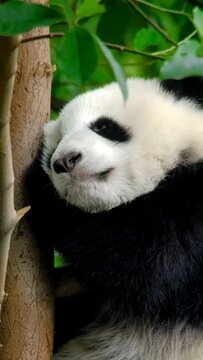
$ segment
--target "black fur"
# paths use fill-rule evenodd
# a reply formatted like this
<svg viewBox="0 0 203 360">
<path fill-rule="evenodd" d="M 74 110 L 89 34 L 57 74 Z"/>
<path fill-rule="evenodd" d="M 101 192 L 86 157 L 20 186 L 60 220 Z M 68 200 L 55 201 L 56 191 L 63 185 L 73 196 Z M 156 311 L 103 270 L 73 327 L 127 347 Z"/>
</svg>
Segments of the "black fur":
<svg viewBox="0 0 203 360">
<path fill-rule="evenodd" d="M 203 318 L 203 185 L 203 163 L 176 169 L 152 192 L 139 198 L 127 205 L 122 205 L 107 212 L 92 214 L 85 213 L 72 206 L 66 206 L 65 202 L 59 199 L 50 182 L 37 161 L 30 175 L 29 189 L 32 194 L 30 200 L 32 207 L 31 215 L 35 223 L 35 227 L 42 239 L 46 238 L 49 242 L 53 241 L 56 247 L 75 267 L 79 281 L 85 283 L 87 287 L 95 289 L 99 295 L 102 307 L 110 306 L 110 312 L 113 317 L 129 315 L 138 318 L 150 318 L 152 322 L 171 323 L 183 320 L 196 326 L 201 326 Z"/>
<path fill-rule="evenodd" d="M 171 172 L 157 187 L 154 191 L 138 198 L 126 205 L 122 205 L 109 211 L 95 214 L 88 214 L 60 200 L 49 179 L 42 169 L 38 157 L 33 164 L 27 175 L 27 186 L 29 190 L 32 209 L 29 215 L 35 230 L 42 241 L 54 242 L 55 246 L 74 267 L 79 281 L 85 284 L 86 288 L 93 289 L 98 299 L 98 308 L 112 321 L 119 321 L 123 318 L 137 319 L 167 326 L 173 326 L 183 321 L 187 324 L 195 327 L 202 328 L 203 320 L 203 162 L 189 166 L 179 167 Z M 185 96 L 194 98 L 192 90 L 190 94 L 190 87 L 181 93 L 182 83 L 175 82 L 174 94 L 180 98 Z M 173 81 L 164 84 L 165 89 L 172 91 Z"/>
<path fill-rule="evenodd" d="M 90 129 L 97 133 L 99 135 L 112 141 L 117 142 L 124 142 L 129 141 L 131 137 L 129 131 L 122 126 L 117 124 L 115 121 L 106 117 L 101 117 L 95 121 L 90 125 Z"/>
<path fill-rule="evenodd" d="M 175 95 L 177 99 L 179 99 L 184 98 L 182 97 L 188 98 L 196 102 L 201 107 L 203 107 L 203 77 L 190 77 L 182 80 L 178 80 L 170 79 L 162 81 L 161 85 L 163 89 L 174 94 Z"/>
</svg>

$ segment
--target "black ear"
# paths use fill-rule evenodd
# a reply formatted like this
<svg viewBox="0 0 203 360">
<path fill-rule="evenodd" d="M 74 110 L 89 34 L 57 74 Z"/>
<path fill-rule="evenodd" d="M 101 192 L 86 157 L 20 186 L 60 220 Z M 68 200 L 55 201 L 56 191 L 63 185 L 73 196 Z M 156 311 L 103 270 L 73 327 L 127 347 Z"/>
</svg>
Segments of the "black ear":
<svg viewBox="0 0 203 360">
<path fill-rule="evenodd" d="M 178 99 L 180 99 L 184 97 L 193 100 L 199 105 L 203 108 L 203 77 L 191 77 L 180 80 L 175 80 L 173 79 L 169 80 L 165 80 L 161 82 L 161 85 L 163 89 L 174 94 Z"/>
</svg>

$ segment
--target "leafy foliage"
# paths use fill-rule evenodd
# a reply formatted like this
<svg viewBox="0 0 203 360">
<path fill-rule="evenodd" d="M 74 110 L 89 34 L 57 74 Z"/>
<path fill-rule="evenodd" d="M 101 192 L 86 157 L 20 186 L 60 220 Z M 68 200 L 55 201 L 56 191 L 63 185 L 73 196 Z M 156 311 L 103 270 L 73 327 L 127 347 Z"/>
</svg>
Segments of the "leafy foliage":
<svg viewBox="0 0 203 360">
<path fill-rule="evenodd" d="M 85 83 L 92 75 L 97 65 L 98 59 L 95 43 L 92 37 L 86 29 L 76 26 L 69 28 L 65 34 L 62 40 L 59 48 L 58 59 L 59 68 L 64 72 L 65 72 L 69 79 L 79 84 Z"/>
<path fill-rule="evenodd" d="M 136 33 L 134 43 L 135 48 L 137 47 L 138 49 L 143 50 L 149 47 L 150 46 L 158 46 L 160 43 L 162 39 L 161 35 L 153 28 L 147 27 L 149 28 L 143 28 Z"/>
<path fill-rule="evenodd" d="M 125 76 L 122 70 L 122 69 L 114 59 L 111 52 L 105 44 L 96 36 L 94 36 L 95 40 L 97 43 L 102 52 L 112 68 L 112 70 L 116 79 L 119 79 L 120 86 L 121 86 L 125 100 L 127 97 L 127 89 L 125 81 Z"/>
<path fill-rule="evenodd" d="M 61 1 L 56 0 L 52 0 L 52 6 L 63 13 L 66 20 L 67 24 L 71 24 L 73 23 L 75 19 L 75 15 L 73 10 L 67 0 L 59 0 Z"/>
<path fill-rule="evenodd" d="M 163 9 L 163 1 L 159 0 L 100 0 L 69 0 L 68 2 L 74 13 L 75 18 L 71 26 L 87 30 L 93 39 L 92 48 L 92 53 L 97 49 L 98 56 L 90 60 L 90 51 L 87 41 L 87 51 L 84 52 L 87 62 L 81 66 L 85 75 L 81 79 L 74 77 L 66 57 L 61 55 L 61 46 L 59 40 L 53 39 L 53 58 L 58 70 L 55 74 L 53 92 L 54 96 L 65 101 L 79 92 L 116 79 L 120 84 L 125 98 L 126 92 L 123 70 L 126 76 L 139 76 L 152 77 L 157 76 L 164 79 L 171 78 L 179 79 L 188 76 L 203 75 L 202 59 L 203 55 L 203 11 L 199 2 L 197 7 L 193 2 L 188 1 L 182 2 L 178 0 L 165 0 Z M 64 31 L 63 27 L 59 27 L 59 31 Z M 63 56 L 63 67 L 60 61 Z M 52 27 L 53 32 L 57 27 Z M 74 57 L 76 62 L 76 54 Z"/>
<path fill-rule="evenodd" d="M 53 88 L 53 96 L 65 101 L 79 92 L 116 79 L 119 83 L 125 99 L 127 92 L 125 81 L 125 76 L 143 76 L 147 77 L 158 76 L 162 78 L 182 78 L 188 76 L 203 75 L 203 0 L 186 0 L 182 3 L 178 0 L 165 0 L 163 8 L 163 0 L 50 0 L 50 8 L 37 4 L 31 4 L 21 1 L 12 0 L 0 5 L 0 35 L 11 36 L 28 31 L 34 27 L 52 25 L 51 30 L 53 34 L 52 45 L 52 57 L 58 68 L 54 75 Z"/>
<path fill-rule="evenodd" d="M 173 57 L 169 60 L 164 62 L 163 66 L 161 68 L 161 74 L 162 78 L 174 78 L 178 79 L 190 76 L 198 76 L 199 74 L 203 74 L 203 58 L 201 53 L 200 57 L 198 54 L 200 46 L 197 40 L 189 40 L 183 44 L 178 48 Z"/>
<path fill-rule="evenodd" d="M 193 11 L 193 18 L 194 24 L 198 31 L 200 36 L 200 39 L 203 40 L 203 11 L 201 11 L 197 6 Z"/>
<path fill-rule="evenodd" d="M 84 0 L 78 8 L 77 7 L 76 13 L 77 19 L 80 20 L 84 18 L 87 18 L 101 14 L 105 12 L 105 6 L 101 4 L 97 3 L 99 2 L 95 0 Z"/>
<path fill-rule="evenodd" d="M 25 3 L 18 1 L 11 1 L 0 5 L 0 35 L 7 36 L 11 36 L 23 33 L 28 31 L 35 27 L 40 26 L 45 26 L 54 24 L 63 21 L 63 16 L 58 12 L 52 9 L 43 6 L 39 4 L 33 4 Z"/>
</svg>

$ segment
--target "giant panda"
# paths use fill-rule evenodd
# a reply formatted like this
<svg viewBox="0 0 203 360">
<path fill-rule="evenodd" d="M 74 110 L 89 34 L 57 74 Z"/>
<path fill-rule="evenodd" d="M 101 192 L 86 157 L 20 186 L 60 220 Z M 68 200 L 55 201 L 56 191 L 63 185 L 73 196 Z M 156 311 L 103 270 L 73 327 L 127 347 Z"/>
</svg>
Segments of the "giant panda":
<svg viewBox="0 0 203 360">
<path fill-rule="evenodd" d="M 127 80 L 128 98 L 124 100 L 118 84 L 115 82 L 76 97 L 63 108 L 57 121 L 50 121 L 45 125 L 42 147 L 29 172 L 28 185 L 32 209 L 30 215 L 40 238 L 54 243 L 55 247 L 72 265 L 79 282 L 94 294 L 97 302 L 97 313 L 92 323 L 82 330 L 80 335 L 66 343 L 54 356 L 54 360 L 203 360 L 203 109 L 203 84 L 200 78 L 161 81 L 154 79 L 131 78 Z"/>
</svg>

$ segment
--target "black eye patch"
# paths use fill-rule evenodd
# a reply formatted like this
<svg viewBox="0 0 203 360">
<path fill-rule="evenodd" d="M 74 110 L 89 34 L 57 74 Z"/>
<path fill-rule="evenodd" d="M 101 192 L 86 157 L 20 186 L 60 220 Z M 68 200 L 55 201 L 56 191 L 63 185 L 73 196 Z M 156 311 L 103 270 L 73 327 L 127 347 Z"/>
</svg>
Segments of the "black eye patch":
<svg viewBox="0 0 203 360">
<path fill-rule="evenodd" d="M 107 117 L 101 117 L 95 121 L 90 125 L 90 129 L 99 135 L 109 140 L 117 142 L 125 142 L 129 140 L 131 136 L 128 130 L 115 122 L 115 121 Z"/>
</svg>

